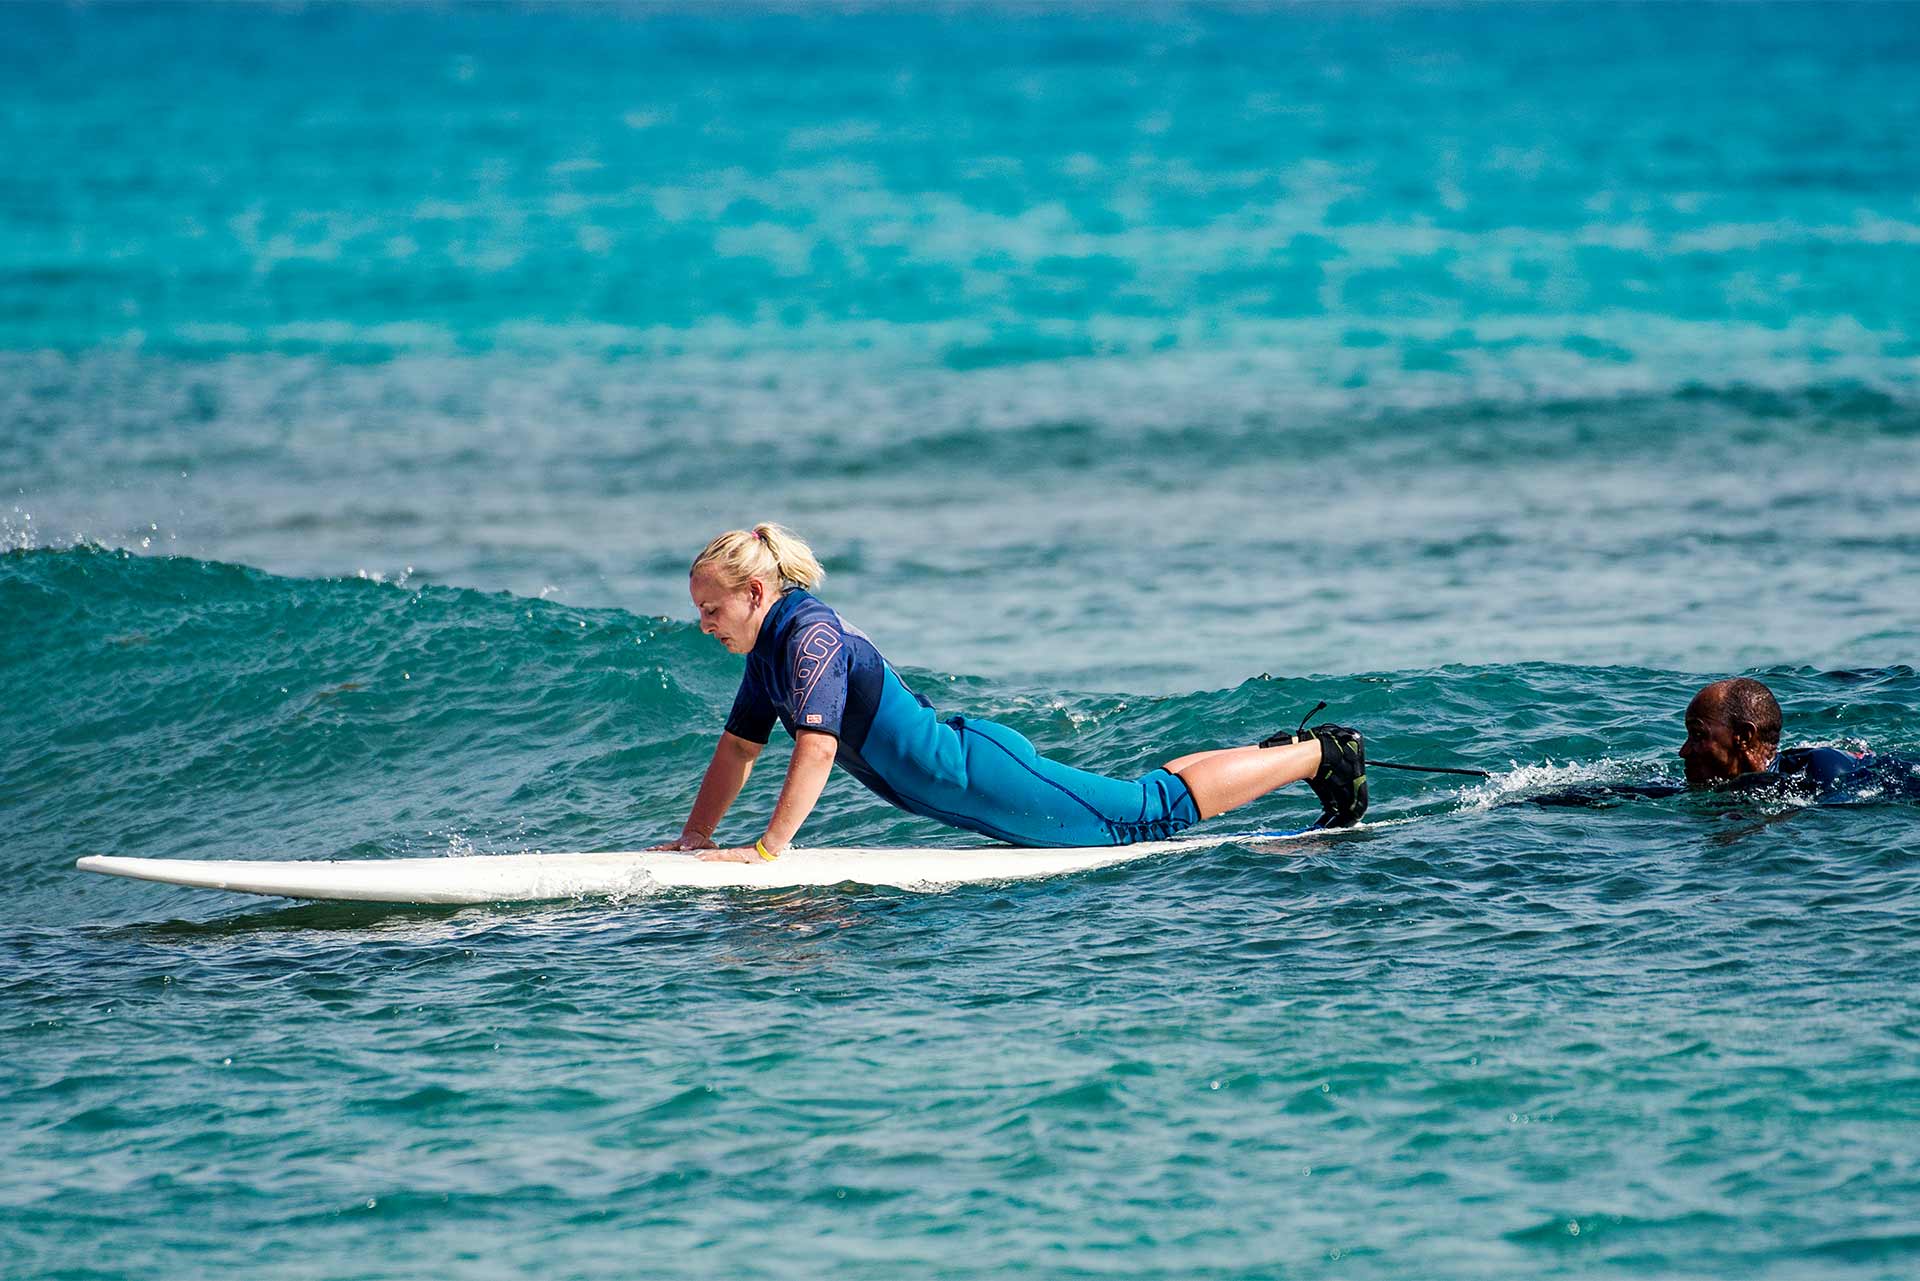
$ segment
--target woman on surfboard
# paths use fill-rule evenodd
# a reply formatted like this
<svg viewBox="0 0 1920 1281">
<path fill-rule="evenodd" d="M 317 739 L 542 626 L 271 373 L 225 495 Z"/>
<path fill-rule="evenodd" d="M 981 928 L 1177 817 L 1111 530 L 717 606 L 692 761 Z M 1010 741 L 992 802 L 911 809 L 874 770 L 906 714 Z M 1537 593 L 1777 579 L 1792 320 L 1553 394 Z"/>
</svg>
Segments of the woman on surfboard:
<svg viewBox="0 0 1920 1281">
<path fill-rule="evenodd" d="M 700 553 L 690 569 L 690 592 L 703 631 L 748 660 L 742 683 L 680 838 L 654 849 L 700 851 L 701 858 L 747 862 L 778 858 L 811 813 L 836 763 L 878 795 L 903 810 L 1021 847 L 1107 846 L 1162 839 L 1295 781 L 1306 780 L 1324 807 L 1316 827 L 1348 826 L 1367 809 L 1364 744 L 1358 731 L 1331 725 L 1276 734 L 1258 744 L 1185 754 L 1132 782 L 1114 779 L 1047 760 L 1021 734 L 997 723 L 959 716 L 941 719 L 927 700 L 912 692 L 867 638 L 811 593 L 825 573 L 807 544 L 783 527 L 765 523 L 719 535 Z M 796 741 L 787 775 L 770 823 L 753 845 L 721 848 L 712 836 L 743 787 L 777 719 Z"/>
</svg>

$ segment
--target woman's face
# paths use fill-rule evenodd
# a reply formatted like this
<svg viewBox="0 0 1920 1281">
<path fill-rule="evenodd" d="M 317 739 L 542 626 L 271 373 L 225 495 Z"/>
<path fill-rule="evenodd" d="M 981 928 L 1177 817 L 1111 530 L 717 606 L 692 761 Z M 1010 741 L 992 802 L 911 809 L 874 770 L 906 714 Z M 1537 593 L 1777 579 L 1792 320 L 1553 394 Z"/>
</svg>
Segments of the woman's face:
<svg viewBox="0 0 1920 1281">
<path fill-rule="evenodd" d="M 717 639 L 731 652 L 745 654 L 751 652 L 772 596 L 765 583 L 758 579 L 751 579 L 741 587 L 728 587 L 704 569 L 690 577 L 690 594 L 697 611 L 701 630 Z"/>
</svg>

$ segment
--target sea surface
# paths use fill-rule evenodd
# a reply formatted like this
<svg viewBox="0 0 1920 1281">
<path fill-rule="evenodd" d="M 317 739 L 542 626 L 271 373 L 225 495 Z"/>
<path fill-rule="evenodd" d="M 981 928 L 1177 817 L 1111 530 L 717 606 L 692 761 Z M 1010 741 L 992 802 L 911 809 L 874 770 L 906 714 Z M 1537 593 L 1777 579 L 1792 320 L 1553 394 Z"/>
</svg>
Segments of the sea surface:
<svg viewBox="0 0 1920 1281">
<path fill-rule="evenodd" d="M 1788 740 L 1920 755 L 1920 14 L 1910 4 L 1023 5 L 0 6 L 0 1257 L 6 1279 L 245 1278 L 1910 1278 L 1920 1261 L 1920 811 L 1870 796 L 1834 807 L 1695 795 L 1587 811 L 1526 803 L 1568 783 L 1675 778 L 1682 708 L 1705 679 L 1756 674 L 1781 696 Z M 791 524 L 823 554 L 826 596 L 944 711 L 1004 719 L 1063 760 L 1120 775 L 1289 726 L 1321 698 L 1385 759 L 1486 768 L 1489 780 L 1375 771 L 1368 826 L 1271 848 L 1229 838 L 1315 812 L 1297 788 L 1213 824 L 1218 846 L 1075 876 L 932 891 L 676 892 L 491 909 L 292 905 L 76 874 L 79 855 L 356 858 L 641 847 L 678 831 L 741 670 L 692 624 L 685 567 L 712 534 L 763 518 Z M 927 845 L 945 836 L 838 778 L 802 840 Z M 722 834 L 749 841 L 772 808 L 782 737 Z"/>
</svg>

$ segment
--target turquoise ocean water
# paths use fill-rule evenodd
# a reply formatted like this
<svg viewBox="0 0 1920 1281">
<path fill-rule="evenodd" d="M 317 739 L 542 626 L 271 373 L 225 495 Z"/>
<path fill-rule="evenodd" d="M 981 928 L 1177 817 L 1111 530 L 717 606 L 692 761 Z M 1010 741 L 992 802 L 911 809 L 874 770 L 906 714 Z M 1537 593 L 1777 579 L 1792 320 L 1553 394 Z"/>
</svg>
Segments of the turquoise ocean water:
<svg viewBox="0 0 1920 1281">
<path fill-rule="evenodd" d="M 1920 1266 L 1920 831 L 1911 805 L 1804 807 L 1697 797 L 1580 811 L 1510 803 L 1570 782 L 1675 776 L 1680 708 L 1704 678 L 1748 671 L 1781 694 L 1790 740 L 1920 753 L 1920 13 L 1907 5 L 784 6 L 0 7 L 0 926 L 0 1276 L 50 1277 L 1910 1277 Z M 1237 843 L 1056 880 L 921 893 L 843 888 L 452 910 L 300 906 L 79 876 L 78 855 L 365 857 L 639 846 L 678 829 L 740 669 L 690 624 L 684 567 L 713 532 L 766 517 L 795 525 L 827 559 L 825 593 L 944 710 L 1004 719 L 1070 762 L 1121 774 L 1288 725 L 1321 697 L 1387 757 L 1486 766 L 1490 781 L 1375 774 L 1373 827 L 1262 852 Z M 837 779 L 805 834 L 816 842 L 931 843 L 943 835 Z M 1299 824 L 1312 800 L 1286 791 L 1214 827 Z M 730 829 L 748 839 L 770 808 L 778 745 Z"/>
</svg>

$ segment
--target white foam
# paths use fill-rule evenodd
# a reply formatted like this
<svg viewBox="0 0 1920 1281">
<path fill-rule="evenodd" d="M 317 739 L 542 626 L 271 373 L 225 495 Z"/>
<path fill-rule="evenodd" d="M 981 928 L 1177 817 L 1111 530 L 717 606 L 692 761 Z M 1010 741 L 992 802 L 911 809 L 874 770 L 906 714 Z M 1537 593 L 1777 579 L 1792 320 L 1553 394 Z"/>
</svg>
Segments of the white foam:
<svg viewBox="0 0 1920 1281">
<path fill-rule="evenodd" d="M 1643 763 L 1603 758 L 1597 761 L 1560 764 L 1549 761 L 1532 765 L 1516 765 L 1508 772 L 1499 774 L 1467 790 L 1463 795 L 1462 810 L 1486 810 L 1532 796 L 1559 791 L 1576 786 L 1628 782 L 1645 767 Z"/>
</svg>

